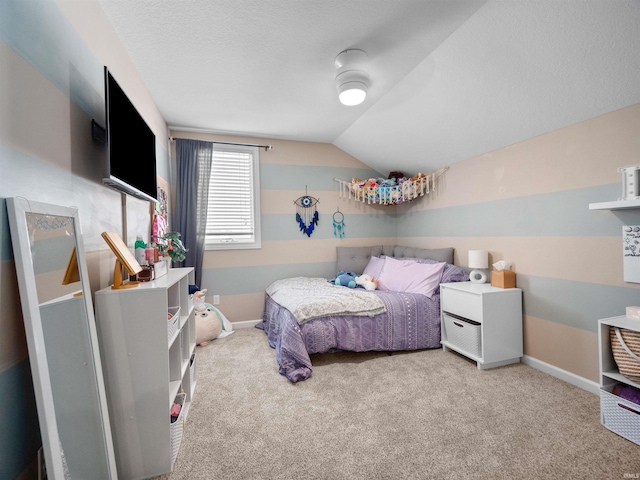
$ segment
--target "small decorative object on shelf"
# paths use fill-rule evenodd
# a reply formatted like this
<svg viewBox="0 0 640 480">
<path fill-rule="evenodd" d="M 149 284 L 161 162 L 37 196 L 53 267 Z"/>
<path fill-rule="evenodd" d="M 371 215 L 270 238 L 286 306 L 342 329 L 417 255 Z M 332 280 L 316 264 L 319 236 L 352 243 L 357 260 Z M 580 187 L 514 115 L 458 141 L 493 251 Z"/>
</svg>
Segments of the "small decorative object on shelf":
<svg viewBox="0 0 640 480">
<path fill-rule="evenodd" d="M 638 306 L 627 306 L 626 309 L 626 316 L 628 319 L 640 321 L 640 307 Z"/>
<path fill-rule="evenodd" d="M 429 174 L 419 173 L 410 178 L 396 176 L 402 172 L 392 172 L 388 179 L 372 178 L 365 180 L 354 178 L 349 182 L 337 179 L 333 179 L 338 185 L 340 198 L 353 198 L 357 201 L 369 204 L 392 205 L 408 202 L 433 192 L 436 188 L 436 181 L 449 167 L 445 167 Z"/>
<path fill-rule="evenodd" d="M 622 196 L 616 201 L 601 202 L 589 204 L 589 210 L 610 210 L 633 209 L 640 208 L 640 165 L 634 166 L 620 167 L 616 170 L 622 174 Z"/>
<path fill-rule="evenodd" d="M 305 195 L 300 197 L 294 201 L 296 208 L 296 221 L 298 222 L 300 231 L 310 237 L 318 223 L 319 217 L 317 210 L 317 204 L 319 200 L 307 194 L 306 187 L 305 189 Z"/>
<path fill-rule="evenodd" d="M 640 164 L 635 166 L 618 167 L 618 172 L 622 173 L 622 196 L 618 200 L 636 200 L 640 199 L 640 180 L 639 176 L 640 170 Z"/>
<path fill-rule="evenodd" d="M 154 237 L 155 242 L 161 256 L 169 256 L 173 262 L 180 262 L 185 260 L 188 249 L 185 247 L 180 238 L 181 234 L 178 232 L 168 232 L 160 237 Z"/>
</svg>

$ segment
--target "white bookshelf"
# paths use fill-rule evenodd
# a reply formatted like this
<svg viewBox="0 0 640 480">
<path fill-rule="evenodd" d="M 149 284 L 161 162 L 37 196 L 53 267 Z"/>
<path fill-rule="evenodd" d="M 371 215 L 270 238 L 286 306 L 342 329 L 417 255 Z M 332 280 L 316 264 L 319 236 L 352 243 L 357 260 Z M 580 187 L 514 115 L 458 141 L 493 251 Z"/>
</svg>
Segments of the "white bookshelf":
<svg viewBox="0 0 640 480">
<path fill-rule="evenodd" d="M 114 290 L 109 287 L 95 293 L 96 318 L 118 473 L 120 480 L 149 478 L 170 473 L 176 458 L 196 384 L 195 339 L 195 319 L 192 300 L 187 287 L 195 282 L 193 268 L 169 269 L 167 274 L 154 281 L 142 283 L 137 288 Z M 170 423 L 170 408 L 177 398 L 184 401 L 180 416 L 175 423 Z M 175 315 L 168 319 L 169 311 Z"/>
</svg>

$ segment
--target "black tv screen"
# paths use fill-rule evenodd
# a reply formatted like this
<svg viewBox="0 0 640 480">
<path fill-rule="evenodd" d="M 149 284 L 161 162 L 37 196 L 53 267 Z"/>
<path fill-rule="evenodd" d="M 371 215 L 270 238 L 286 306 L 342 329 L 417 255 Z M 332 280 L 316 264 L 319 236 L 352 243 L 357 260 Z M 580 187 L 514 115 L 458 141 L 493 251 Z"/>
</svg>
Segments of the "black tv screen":
<svg viewBox="0 0 640 480">
<path fill-rule="evenodd" d="M 150 201 L 157 201 L 156 151 L 154 134 L 105 66 L 104 66 L 107 136 L 107 168 L 103 179 L 103 183 L 131 195 Z"/>
</svg>

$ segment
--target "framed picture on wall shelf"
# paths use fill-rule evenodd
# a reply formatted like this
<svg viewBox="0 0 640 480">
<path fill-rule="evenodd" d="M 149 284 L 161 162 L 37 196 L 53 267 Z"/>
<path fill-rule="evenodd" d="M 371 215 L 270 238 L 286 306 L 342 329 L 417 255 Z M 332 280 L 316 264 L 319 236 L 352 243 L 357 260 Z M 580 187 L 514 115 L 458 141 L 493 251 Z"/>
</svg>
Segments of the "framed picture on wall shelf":
<svg viewBox="0 0 640 480">
<path fill-rule="evenodd" d="M 623 262 L 624 282 L 640 283 L 640 226 L 623 226 Z"/>
</svg>

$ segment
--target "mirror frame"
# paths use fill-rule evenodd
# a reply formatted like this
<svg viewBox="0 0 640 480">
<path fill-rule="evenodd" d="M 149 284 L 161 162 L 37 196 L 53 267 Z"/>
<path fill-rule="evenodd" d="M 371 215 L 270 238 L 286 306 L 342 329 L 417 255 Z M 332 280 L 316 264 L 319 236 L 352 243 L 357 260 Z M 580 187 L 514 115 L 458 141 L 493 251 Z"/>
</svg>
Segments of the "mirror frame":
<svg viewBox="0 0 640 480">
<path fill-rule="evenodd" d="M 80 280 L 86 312 L 100 406 L 101 420 L 105 437 L 106 453 L 106 461 L 110 479 L 117 479 L 117 472 L 107 402 L 88 273 L 77 209 L 32 201 L 22 197 L 6 198 L 7 210 L 24 322 L 39 423 L 48 476 L 54 480 L 66 478 L 64 465 L 60 447 L 60 440 L 49 368 L 34 269 L 27 220 L 27 213 L 67 217 L 73 221 L 74 236 Z"/>
</svg>

